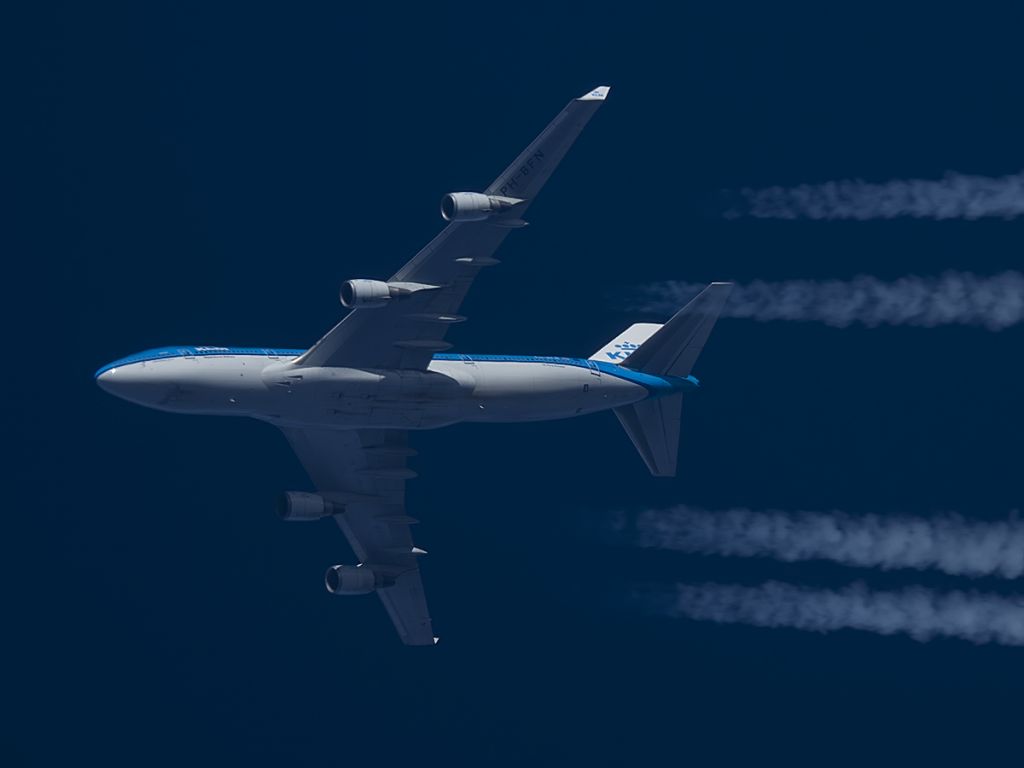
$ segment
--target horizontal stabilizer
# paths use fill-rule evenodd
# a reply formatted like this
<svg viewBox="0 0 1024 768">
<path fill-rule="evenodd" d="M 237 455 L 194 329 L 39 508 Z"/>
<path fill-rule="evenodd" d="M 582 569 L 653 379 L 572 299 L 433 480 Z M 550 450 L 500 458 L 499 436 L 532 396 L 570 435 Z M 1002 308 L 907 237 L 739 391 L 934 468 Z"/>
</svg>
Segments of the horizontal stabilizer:
<svg viewBox="0 0 1024 768">
<path fill-rule="evenodd" d="M 684 377 L 689 375 L 696 360 L 704 346 L 732 288 L 732 283 L 718 282 L 711 284 L 677 313 L 636 350 L 630 355 L 626 367 L 654 375 Z"/>
<path fill-rule="evenodd" d="M 613 410 L 653 476 L 672 477 L 676 472 L 681 416 L 682 393 L 645 400 Z"/>
</svg>

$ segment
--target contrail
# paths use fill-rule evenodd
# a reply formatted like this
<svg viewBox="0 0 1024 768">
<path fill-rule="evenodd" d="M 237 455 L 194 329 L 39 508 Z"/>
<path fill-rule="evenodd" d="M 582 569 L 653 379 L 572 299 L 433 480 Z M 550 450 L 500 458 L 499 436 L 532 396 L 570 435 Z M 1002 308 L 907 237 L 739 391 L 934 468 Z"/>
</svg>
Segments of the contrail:
<svg viewBox="0 0 1024 768">
<path fill-rule="evenodd" d="M 755 587 L 710 583 L 699 585 L 679 584 L 669 590 L 651 595 L 638 595 L 652 613 L 723 623 L 736 623 L 764 627 L 787 627 L 824 633 L 849 628 L 889 635 L 904 634 L 922 642 L 938 637 L 958 638 L 981 644 L 1024 645 L 1024 598 L 958 591 L 943 593 L 915 587 L 897 591 L 874 591 L 859 582 L 839 590 L 818 590 L 773 581 Z"/>
<path fill-rule="evenodd" d="M 738 198 L 738 204 L 722 213 L 727 218 L 749 217 L 774 219 L 865 220 L 904 217 L 935 219 L 976 219 L 990 217 L 1009 219 L 1024 215 L 1024 172 L 995 178 L 949 172 L 940 180 L 909 179 L 870 183 L 859 180 L 845 180 L 791 187 L 745 188 L 727 195 Z"/>
<path fill-rule="evenodd" d="M 953 324 L 979 326 L 996 331 L 1024 322 L 1024 274 L 1013 270 L 990 276 L 981 276 L 968 273 L 948 272 L 936 277 L 906 276 L 887 282 L 871 276 L 859 276 L 849 280 L 789 280 L 777 282 L 755 281 L 735 286 L 722 312 L 723 317 L 770 321 L 782 320 L 824 323 L 833 327 L 897 325 L 928 327 Z M 705 284 L 671 281 L 640 288 L 634 308 L 660 314 L 672 313 L 704 288 Z"/>
<path fill-rule="evenodd" d="M 735 509 L 713 511 L 682 505 L 663 511 L 644 511 L 635 518 L 635 543 L 640 546 L 675 550 L 689 553 L 747 557 L 769 557 L 784 561 L 828 560 L 851 566 L 884 569 L 934 569 L 948 574 L 974 577 L 991 576 L 1014 579 L 1024 575 L 1024 522 L 1016 512 L 999 522 L 971 521 L 951 512 L 930 517 L 863 515 L 857 516 L 838 511 L 821 512 Z"/>
</svg>

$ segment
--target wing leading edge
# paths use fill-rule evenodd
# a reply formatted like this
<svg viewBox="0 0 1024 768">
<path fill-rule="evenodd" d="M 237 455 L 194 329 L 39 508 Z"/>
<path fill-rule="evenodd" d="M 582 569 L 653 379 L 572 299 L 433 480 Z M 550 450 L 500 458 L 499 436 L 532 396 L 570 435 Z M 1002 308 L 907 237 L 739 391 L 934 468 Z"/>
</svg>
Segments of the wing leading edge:
<svg viewBox="0 0 1024 768">
<path fill-rule="evenodd" d="M 388 281 L 441 286 L 436 290 L 419 291 L 382 307 L 354 309 L 293 364 L 300 366 L 341 366 L 369 368 L 401 368 L 426 369 L 434 353 L 451 347 L 444 339 L 450 325 L 463 319 L 457 313 L 470 286 L 481 268 L 497 263 L 492 256 L 513 227 L 507 216 L 489 221 L 455 221 L 450 223 Z M 590 119 L 606 98 L 609 88 L 603 85 L 570 102 L 527 148 L 483 192 L 521 200 L 509 215 L 517 219 L 523 215 Z"/>
</svg>

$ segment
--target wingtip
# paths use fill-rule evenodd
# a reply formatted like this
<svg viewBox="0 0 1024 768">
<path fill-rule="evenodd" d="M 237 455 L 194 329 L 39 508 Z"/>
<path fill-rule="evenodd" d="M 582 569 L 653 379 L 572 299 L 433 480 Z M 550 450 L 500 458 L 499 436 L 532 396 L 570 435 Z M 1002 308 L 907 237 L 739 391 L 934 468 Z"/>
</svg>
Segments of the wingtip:
<svg viewBox="0 0 1024 768">
<path fill-rule="evenodd" d="M 577 99 L 579 101 L 601 101 L 605 100 L 610 90 L 610 86 L 599 86 Z"/>
</svg>

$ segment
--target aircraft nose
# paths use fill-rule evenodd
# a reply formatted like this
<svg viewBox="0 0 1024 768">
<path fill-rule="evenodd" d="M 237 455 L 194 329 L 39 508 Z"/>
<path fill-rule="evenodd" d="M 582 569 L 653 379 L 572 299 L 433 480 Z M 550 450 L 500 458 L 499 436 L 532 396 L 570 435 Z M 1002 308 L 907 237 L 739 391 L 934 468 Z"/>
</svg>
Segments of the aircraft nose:
<svg viewBox="0 0 1024 768">
<path fill-rule="evenodd" d="M 144 373 L 141 366 L 133 365 L 109 367 L 97 373 L 95 378 L 98 385 L 105 391 L 115 396 L 129 400 L 138 400 L 146 386 Z"/>
<path fill-rule="evenodd" d="M 97 373 L 95 376 L 96 383 L 105 391 L 112 394 L 116 394 L 115 388 L 116 384 L 114 378 L 117 368 L 109 369 Z"/>
<path fill-rule="evenodd" d="M 95 377 L 96 383 L 105 391 L 120 398 L 143 405 L 157 405 L 166 399 L 170 390 L 169 384 L 157 378 L 152 371 L 147 371 L 144 365 L 134 364 L 118 367 L 109 367 L 98 372 Z"/>
</svg>

